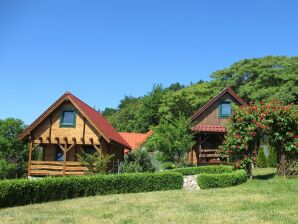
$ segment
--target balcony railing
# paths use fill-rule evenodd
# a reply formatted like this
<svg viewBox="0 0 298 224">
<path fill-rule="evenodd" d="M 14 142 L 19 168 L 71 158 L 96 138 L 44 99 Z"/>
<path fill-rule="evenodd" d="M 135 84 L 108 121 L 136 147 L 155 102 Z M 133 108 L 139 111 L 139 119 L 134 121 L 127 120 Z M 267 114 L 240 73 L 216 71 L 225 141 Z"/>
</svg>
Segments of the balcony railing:
<svg viewBox="0 0 298 224">
<path fill-rule="evenodd" d="M 82 166 L 80 162 L 77 162 L 67 161 L 64 167 L 64 161 L 31 161 L 30 166 L 30 170 L 29 172 L 30 176 L 56 176 L 83 175 L 88 174 L 88 170 L 86 166 Z"/>
</svg>

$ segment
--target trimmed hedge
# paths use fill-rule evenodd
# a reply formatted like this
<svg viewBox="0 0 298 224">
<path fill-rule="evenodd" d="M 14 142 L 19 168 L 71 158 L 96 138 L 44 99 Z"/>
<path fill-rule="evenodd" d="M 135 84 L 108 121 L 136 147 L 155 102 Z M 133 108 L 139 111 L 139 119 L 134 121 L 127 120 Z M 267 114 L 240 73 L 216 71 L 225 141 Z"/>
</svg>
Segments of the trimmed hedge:
<svg viewBox="0 0 298 224">
<path fill-rule="evenodd" d="M 202 174 L 198 175 L 197 180 L 198 184 L 202 189 L 213 188 L 220 188 L 234 186 L 244 183 L 247 181 L 247 175 L 245 170 L 238 170 L 236 171 L 231 173 L 213 174 Z"/>
<path fill-rule="evenodd" d="M 180 168 L 169 170 L 169 172 L 174 172 L 179 173 L 185 176 L 188 175 L 194 175 L 206 173 L 214 174 L 225 173 L 229 173 L 233 172 L 233 168 L 232 166 L 222 165 L 218 165 L 216 166 L 200 166 L 194 167 Z"/>
<path fill-rule="evenodd" d="M 152 174 L 148 173 L 140 173 L 136 174 L 108 175 L 87 176 L 46 178 L 37 180 L 28 180 L 24 179 L 20 180 L 8 180 L 0 181 L 0 207 L 9 207 L 19 205 L 61 200 L 79 197 L 112 194 L 131 193 L 157 191 L 180 189 L 183 187 L 183 176 L 178 173 L 156 173 Z"/>
</svg>

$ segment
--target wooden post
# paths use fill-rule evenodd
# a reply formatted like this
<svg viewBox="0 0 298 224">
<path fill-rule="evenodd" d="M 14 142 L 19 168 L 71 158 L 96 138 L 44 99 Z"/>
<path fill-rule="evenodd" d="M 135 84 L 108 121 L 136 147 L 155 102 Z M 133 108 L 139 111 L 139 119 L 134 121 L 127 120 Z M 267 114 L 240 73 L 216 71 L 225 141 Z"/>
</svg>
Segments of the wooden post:
<svg viewBox="0 0 298 224">
<path fill-rule="evenodd" d="M 201 162 L 201 158 L 200 155 L 201 151 L 201 147 L 202 141 L 201 134 L 199 134 L 198 145 L 198 151 L 197 156 L 198 154 L 197 159 L 197 164 L 198 166 Z"/>
<path fill-rule="evenodd" d="M 29 145 L 29 149 L 28 164 L 28 178 L 30 176 L 31 166 L 31 160 L 32 154 L 33 144 L 33 140 L 32 142 L 31 138 L 30 136 Z"/>
<path fill-rule="evenodd" d="M 64 139 L 65 140 L 65 144 L 63 152 L 64 152 L 64 156 L 63 160 L 64 158 L 63 163 L 63 176 L 65 176 L 66 168 L 66 164 L 67 150 L 67 141 L 68 140 Z"/>
</svg>

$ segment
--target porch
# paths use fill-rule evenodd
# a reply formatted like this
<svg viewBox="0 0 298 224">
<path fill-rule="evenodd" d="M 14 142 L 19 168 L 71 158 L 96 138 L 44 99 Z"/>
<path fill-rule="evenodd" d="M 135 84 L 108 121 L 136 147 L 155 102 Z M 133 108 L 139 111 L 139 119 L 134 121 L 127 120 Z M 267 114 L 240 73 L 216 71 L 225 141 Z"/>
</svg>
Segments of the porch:
<svg viewBox="0 0 298 224">
<path fill-rule="evenodd" d="M 220 145 L 222 145 L 224 138 L 224 133 L 197 133 L 195 137 L 196 143 L 192 150 L 191 151 L 190 156 L 190 160 L 192 164 L 201 165 L 209 165 L 224 164 L 228 164 L 225 160 L 226 157 L 222 155 L 222 150 L 220 150 Z"/>
<path fill-rule="evenodd" d="M 91 144 L 86 144 L 78 143 L 75 139 L 71 142 L 65 137 L 63 144 L 57 137 L 56 142 L 47 142 L 40 138 L 39 141 L 31 141 L 29 144 L 28 174 L 28 176 L 67 176 L 84 175 L 88 174 L 88 168 L 82 164 L 79 160 L 78 156 L 83 151 L 88 154 L 98 153 L 100 155 L 104 155 L 101 145 L 95 145 L 93 139 L 89 139 Z"/>
<path fill-rule="evenodd" d="M 88 174 L 88 168 L 84 166 L 82 166 L 80 162 L 68 161 L 67 160 L 64 164 L 64 161 L 39 161 L 31 160 L 28 172 L 28 176 L 63 176 L 67 175 L 68 176 L 83 175 Z"/>
</svg>

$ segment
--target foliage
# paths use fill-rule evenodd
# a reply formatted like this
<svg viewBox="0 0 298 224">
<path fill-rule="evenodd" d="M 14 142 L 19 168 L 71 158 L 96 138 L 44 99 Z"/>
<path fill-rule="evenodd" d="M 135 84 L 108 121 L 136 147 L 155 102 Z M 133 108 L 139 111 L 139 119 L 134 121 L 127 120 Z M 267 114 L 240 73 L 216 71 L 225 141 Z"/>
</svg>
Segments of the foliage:
<svg viewBox="0 0 298 224">
<path fill-rule="evenodd" d="M 146 145 L 150 150 L 156 150 L 160 153 L 158 158 L 163 162 L 171 162 L 176 165 L 185 164 L 186 160 L 187 153 L 192 147 L 195 143 L 193 139 L 193 134 L 190 130 L 190 121 L 186 118 L 182 116 L 177 117 L 179 118 L 168 120 L 162 120 L 159 126 L 154 129 L 154 134 L 147 140 Z"/>
<path fill-rule="evenodd" d="M 17 172 L 17 169 L 16 164 L 7 162 L 6 160 L 0 159 L 0 180 L 3 179 L 9 179 L 14 178 Z"/>
<path fill-rule="evenodd" d="M 270 167 L 277 167 L 277 157 L 276 148 L 274 147 L 270 147 L 268 159 L 267 157 L 267 166 Z"/>
<path fill-rule="evenodd" d="M 195 175 L 204 173 L 215 174 L 224 173 L 228 173 L 233 172 L 233 168 L 232 166 L 220 165 L 216 166 L 212 165 L 214 166 L 200 166 L 194 167 L 180 168 L 169 170 L 172 172 L 176 172 L 181 174 L 185 176 L 186 175 Z"/>
<path fill-rule="evenodd" d="M 15 164 L 16 168 L 12 176 L 16 177 L 17 176 L 19 177 L 24 175 L 24 174 L 26 170 L 26 166 L 28 150 L 27 145 L 19 141 L 18 136 L 23 130 L 24 130 L 25 126 L 22 120 L 12 118 L 8 118 L 4 120 L 0 120 L 0 159 L 2 159 L 6 160 L 9 164 Z"/>
<path fill-rule="evenodd" d="M 257 167 L 264 168 L 268 167 L 267 166 L 267 159 L 265 155 L 264 150 L 263 148 L 259 148 L 258 154 L 256 159 L 256 163 Z"/>
<path fill-rule="evenodd" d="M 181 174 L 175 173 L 159 173 L 151 174 L 146 173 L 142 174 L 133 174 L 111 175 L 82 176 L 74 177 L 68 177 L 46 178 L 38 180 L 27 180 L 23 179 L 15 180 L 8 180 L 0 181 L 0 207 L 6 207 L 51 201 L 62 200 L 72 198 L 96 195 L 143 192 L 167 190 L 181 189 L 183 185 L 183 178 Z"/>
<path fill-rule="evenodd" d="M 233 64 L 228 68 L 214 72 L 211 76 L 222 88 L 229 86 L 233 88 L 242 98 L 248 102 L 251 101 L 255 101 L 260 102 L 264 100 L 283 100 L 287 103 L 293 103 L 298 104 L 298 57 L 272 56 L 242 60 Z"/>
<path fill-rule="evenodd" d="M 177 117 L 181 114 L 185 116 L 190 117 L 195 111 L 206 103 L 220 91 L 213 83 L 209 82 L 200 82 L 200 83 L 192 85 L 188 87 L 175 92 L 167 92 L 164 96 L 161 104 L 159 108 L 159 113 L 162 118 L 170 119 L 173 117 Z"/>
<path fill-rule="evenodd" d="M 113 112 L 112 113 L 111 109 L 104 110 L 104 114 L 106 114 L 106 117 L 111 124 L 119 131 L 125 131 L 130 132 L 137 131 L 135 125 L 136 127 L 136 121 L 138 117 L 138 112 L 140 109 L 141 103 L 141 99 L 127 96 L 125 96 L 125 97 L 121 102 L 117 110 Z"/>
<path fill-rule="evenodd" d="M 298 103 L 298 57 L 276 57 L 270 56 L 267 57 L 242 60 L 233 64 L 228 68 L 216 71 L 211 75 L 212 81 L 208 82 L 200 81 L 194 84 L 192 82 L 189 86 L 185 86 L 178 83 L 173 84 L 167 88 L 164 88 L 160 85 L 155 85 L 149 93 L 142 97 L 137 98 L 129 97 L 124 98 L 117 109 L 108 108 L 102 112 L 118 131 L 123 131 L 146 132 L 150 130 L 150 127 L 158 125 L 161 119 L 168 119 L 172 117 L 177 117 L 180 113 L 186 116 L 190 116 L 199 108 L 226 87 L 230 86 L 247 102 L 253 101 L 258 102 L 275 99 L 279 100 L 283 100 L 287 103 Z"/>
<path fill-rule="evenodd" d="M 108 171 L 108 166 L 111 160 L 114 156 L 114 154 L 110 155 L 100 156 L 96 153 L 92 154 L 84 152 L 84 150 L 82 150 L 82 154 L 77 154 L 78 158 L 82 165 L 86 166 L 91 174 L 106 174 Z"/>
<path fill-rule="evenodd" d="M 212 174 L 206 173 L 198 175 L 197 179 L 198 183 L 198 184 L 202 189 L 213 188 L 219 188 L 235 186 L 246 182 L 247 180 L 247 175 L 245 171 L 246 170 L 237 170 L 237 171 L 230 173 Z"/>
<path fill-rule="evenodd" d="M 122 166 L 121 167 L 121 172 L 126 173 L 145 172 L 154 172 L 155 170 L 155 168 L 152 163 L 147 150 L 145 149 L 137 149 L 139 150 L 134 150 L 129 153 L 126 155 L 125 156 L 125 160 Z"/>
<path fill-rule="evenodd" d="M 171 162 L 164 162 L 162 165 L 163 169 L 166 170 L 172 170 L 176 168 L 177 168 L 175 164 Z"/>
<path fill-rule="evenodd" d="M 259 104 L 258 103 L 252 104 L 250 106 L 235 108 L 227 128 L 228 132 L 226 136 L 222 148 L 225 154 L 230 157 L 230 161 L 237 161 L 235 165 L 238 168 L 251 162 L 251 158 L 255 143 L 259 136 L 270 136 L 276 149 L 278 154 L 284 152 L 290 155 L 298 152 L 298 141 L 297 137 L 298 133 L 297 127 L 298 123 L 298 108 L 294 105 L 289 105 L 285 106 L 277 101 L 270 101 L 272 102 Z"/>
</svg>

